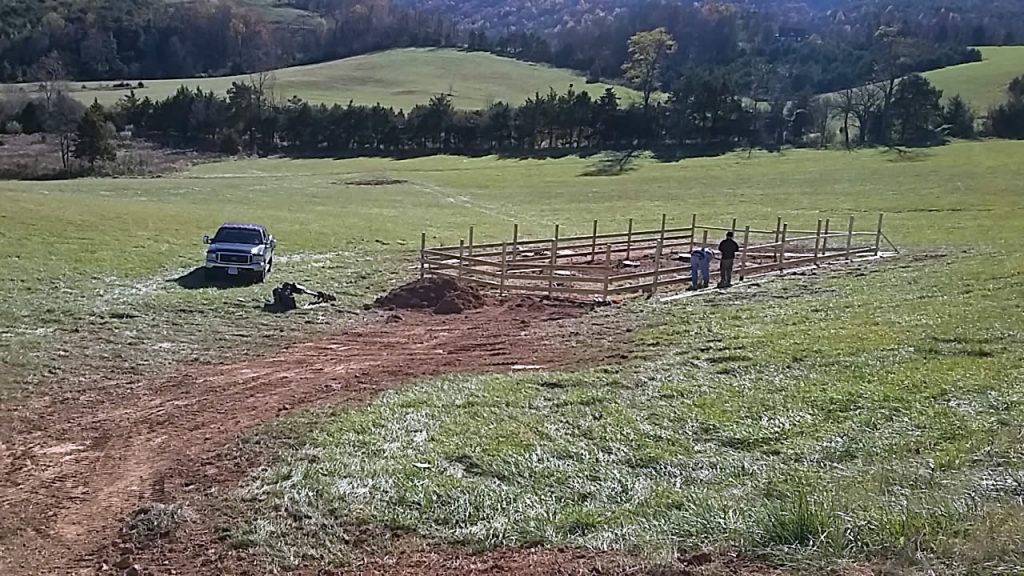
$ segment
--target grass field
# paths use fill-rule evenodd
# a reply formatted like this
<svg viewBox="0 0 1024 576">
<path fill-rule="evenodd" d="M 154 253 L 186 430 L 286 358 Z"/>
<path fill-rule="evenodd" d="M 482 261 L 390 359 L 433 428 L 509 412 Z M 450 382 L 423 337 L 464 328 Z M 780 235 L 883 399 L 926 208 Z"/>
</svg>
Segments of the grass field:
<svg viewBox="0 0 1024 576">
<path fill-rule="evenodd" d="M 988 109 L 1007 100 L 1006 90 L 1011 80 L 1024 74 L 1024 46 L 1009 46 L 1005 47 L 982 47 L 983 61 L 948 67 L 923 74 L 937 87 L 943 90 L 947 98 L 958 93 L 976 109 L 979 114 L 986 116 Z"/>
<path fill-rule="evenodd" d="M 330 329 L 349 316 L 328 308 L 280 318 L 257 310 L 269 287 L 185 290 L 173 281 L 201 260 L 199 237 L 224 220 L 261 220 L 278 235 L 281 260 L 276 281 L 291 278 L 340 294 L 340 309 L 356 310 L 380 290 L 413 273 L 412 252 L 422 229 L 433 243 L 453 243 L 473 224 L 479 240 L 500 239 L 519 221 L 526 236 L 546 235 L 557 221 L 565 233 L 589 232 L 590 222 L 654 224 L 663 211 L 678 224 L 697 211 L 703 221 L 772 223 L 777 214 L 806 229 L 819 218 L 855 215 L 863 222 L 884 210 L 888 234 L 905 252 L 893 261 L 739 287 L 725 294 L 668 304 L 647 301 L 600 313 L 636 318 L 636 358 L 626 364 L 561 374 L 439 378 L 387 395 L 367 408 L 283 422 L 273 433 L 295 436 L 271 467 L 246 482 L 235 495 L 250 521 L 232 528 L 235 543 L 281 563 L 345 555 L 343 542 L 353 526 L 374 525 L 414 531 L 430 539 L 479 547 L 543 543 L 627 550 L 656 559 L 708 549 L 753 554 L 771 563 L 835 568 L 892 564 L 905 573 L 1012 573 L 1024 560 L 1019 536 L 1024 528 L 1024 395 L 1024 271 L 1021 142 L 973 142 L 901 156 L 878 151 L 757 153 L 663 163 L 647 159 L 624 177 L 583 176 L 598 159 L 510 160 L 444 157 L 407 160 L 250 160 L 201 165 L 184 174 L 158 179 L 0 184 L 0 289 L 7 303 L 0 311 L 0 391 L 9 398 L 40 391 L 54 378 L 80 378 L 107 365 L 149 374 L 183 362 L 263 347 Z M 385 177 L 404 182 L 389 186 L 358 186 L 356 180 Z"/>
<path fill-rule="evenodd" d="M 603 84 L 587 84 L 582 76 L 570 71 L 477 52 L 463 52 L 451 49 L 397 49 L 318 64 L 280 69 L 274 72 L 273 92 L 283 102 L 295 94 L 313 103 L 347 104 L 350 100 L 360 104 L 381 104 L 407 110 L 416 104 L 425 103 L 436 93 L 452 93 L 455 106 L 463 108 L 480 108 L 499 100 L 519 104 L 536 92 L 547 92 L 550 87 L 562 92 L 572 83 L 579 90 L 589 90 L 595 97 L 608 86 Z M 139 97 L 166 98 L 183 85 L 224 93 L 236 81 L 248 81 L 249 75 L 214 78 L 155 80 L 145 81 L 146 88 L 134 90 Z M 112 104 L 126 94 L 128 90 L 108 88 L 109 83 L 72 84 L 73 95 L 87 104 L 97 99 L 104 104 Z M 5 86 L 1 90 L 34 90 L 35 86 Z M 631 97 L 632 91 L 622 87 L 615 87 L 621 98 Z"/>
</svg>

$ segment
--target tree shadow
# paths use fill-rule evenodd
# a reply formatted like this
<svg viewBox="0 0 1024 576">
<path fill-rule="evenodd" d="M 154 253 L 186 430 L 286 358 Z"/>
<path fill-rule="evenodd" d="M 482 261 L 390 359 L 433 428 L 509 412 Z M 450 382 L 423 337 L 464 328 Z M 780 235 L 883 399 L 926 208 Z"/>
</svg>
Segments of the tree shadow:
<svg viewBox="0 0 1024 576">
<path fill-rule="evenodd" d="M 896 146 L 891 146 L 882 153 L 889 156 L 888 161 L 896 163 L 913 163 L 925 161 L 933 155 L 929 152 L 919 148 L 904 148 Z"/>
<path fill-rule="evenodd" d="M 653 158 L 658 162 L 673 163 L 692 158 L 711 158 L 721 156 L 739 149 L 739 145 L 735 142 L 729 141 L 718 141 L 706 143 L 669 146 L 663 146 L 651 150 Z"/>
<path fill-rule="evenodd" d="M 208 288 L 227 289 L 249 286 L 254 284 L 253 280 L 247 276 L 241 273 L 238 276 L 232 277 L 223 272 L 215 271 L 208 273 L 206 267 L 197 267 L 189 272 L 176 278 L 168 279 L 167 282 L 172 282 L 185 289 L 192 290 Z"/>
<path fill-rule="evenodd" d="M 619 176 L 633 171 L 637 169 L 636 160 L 636 150 L 613 152 L 607 152 L 600 157 L 579 175 L 589 177 L 598 177 Z"/>
</svg>

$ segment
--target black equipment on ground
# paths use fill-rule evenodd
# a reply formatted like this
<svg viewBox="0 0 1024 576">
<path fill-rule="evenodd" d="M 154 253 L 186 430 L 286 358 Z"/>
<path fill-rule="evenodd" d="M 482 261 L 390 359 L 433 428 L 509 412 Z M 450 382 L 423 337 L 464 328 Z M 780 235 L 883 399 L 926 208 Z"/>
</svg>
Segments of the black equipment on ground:
<svg viewBox="0 0 1024 576">
<path fill-rule="evenodd" d="M 297 295 L 304 295 L 313 297 L 312 305 L 336 301 L 336 296 L 322 291 L 314 291 L 295 283 L 287 282 L 273 289 L 273 301 L 265 306 L 266 309 L 278 312 L 283 312 L 293 310 L 298 308 L 295 297 Z"/>
</svg>

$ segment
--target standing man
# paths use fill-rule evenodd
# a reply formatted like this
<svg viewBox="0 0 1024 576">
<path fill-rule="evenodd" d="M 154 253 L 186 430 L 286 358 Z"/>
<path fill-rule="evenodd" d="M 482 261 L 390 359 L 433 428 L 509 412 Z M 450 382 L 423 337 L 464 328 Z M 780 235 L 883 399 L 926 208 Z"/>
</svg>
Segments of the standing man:
<svg viewBox="0 0 1024 576">
<path fill-rule="evenodd" d="M 726 233 L 726 237 L 719 245 L 718 250 L 721 255 L 719 288 L 727 288 L 731 286 L 734 261 L 736 254 L 740 248 L 733 238 L 734 232 L 730 231 Z"/>
<path fill-rule="evenodd" d="M 692 251 L 690 256 L 691 272 L 691 290 L 696 290 L 708 287 L 710 274 L 710 265 L 711 261 L 714 257 L 713 251 L 704 247 L 700 247 Z"/>
</svg>

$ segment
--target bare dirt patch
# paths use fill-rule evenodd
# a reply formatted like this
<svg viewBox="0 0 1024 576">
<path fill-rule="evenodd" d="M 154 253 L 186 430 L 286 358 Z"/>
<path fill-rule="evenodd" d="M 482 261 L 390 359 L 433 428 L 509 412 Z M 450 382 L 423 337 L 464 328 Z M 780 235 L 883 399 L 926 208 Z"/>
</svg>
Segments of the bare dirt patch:
<svg viewBox="0 0 1024 576">
<path fill-rule="evenodd" d="M 457 317 L 412 310 L 372 315 L 334 336 L 267 355 L 233 359 L 222 365 L 187 365 L 165 377 L 150 380 L 111 372 L 104 377 L 55 387 L 49 395 L 0 409 L 0 518 L 0 573 L 7 575 L 82 572 L 121 558 L 100 557 L 107 543 L 117 540 L 119 528 L 137 507 L 153 502 L 188 502 L 192 510 L 202 510 L 203 494 L 220 486 L 232 486 L 253 462 L 240 462 L 236 443 L 243 434 L 283 414 L 311 407 L 365 404 L 385 390 L 423 377 L 448 373 L 480 373 L 510 371 L 519 366 L 558 367 L 601 364 L 622 357 L 613 344 L 575 349 L 566 344 L 584 308 L 565 303 L 516 301 L 467 311 Z M 197 558 L 221 557 L 215 527 L 208 518 L 197 527 L 184 530 L 172 547 L 158 546 L 149 560 L 164 573 L 176 565 L 181 573 L 221 573 L 221 562 L 196 565 Z"/>
</svg>

